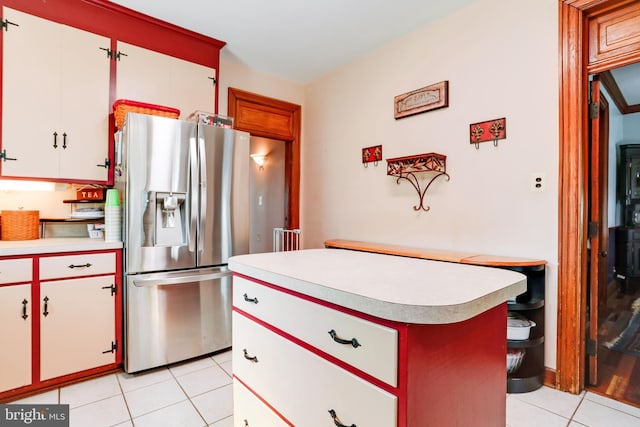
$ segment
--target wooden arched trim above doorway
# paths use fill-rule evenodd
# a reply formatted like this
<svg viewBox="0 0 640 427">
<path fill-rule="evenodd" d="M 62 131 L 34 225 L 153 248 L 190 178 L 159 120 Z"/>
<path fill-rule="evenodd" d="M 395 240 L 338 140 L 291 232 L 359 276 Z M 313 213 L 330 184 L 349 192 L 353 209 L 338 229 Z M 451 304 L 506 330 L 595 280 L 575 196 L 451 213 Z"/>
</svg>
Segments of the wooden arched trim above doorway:
<svg viewBox="0 0 640 427">
<path fill-rule="evenodd" d="M 561 390 L 577 393 L 584 388 L 585 351 L 584 346 L 586 319 L 587 212 L 588 114 L 588 74 L 640 61 L 640 38 L 637 26 L 618 27 L 620 31 L 637 32 L 636 37 L 618 37 L 619 40 L 628 40 L 626 45 L 614 46 L 614 40 L 605 39 L 614 32 L 601 30 L 608 25 L 616 25 L 627 16 L 628 8 L 638 9 L 637 0 L 560 0 L 560 92 L 559 215 L 558 310 L 558 330 L 556 366 L 556 386 Z"/>
<path fill-rule="evenodd" d="M 300 171 L 301 106 L 234 88 L 228 88 L 228 116 L 234 117 L 234 128 L 248 132 L 253 136 L 281 140 L 285 142 L 285 189 L 287 208 L 286 227 L 290 229 L 299 228 Z"/>
</svg>

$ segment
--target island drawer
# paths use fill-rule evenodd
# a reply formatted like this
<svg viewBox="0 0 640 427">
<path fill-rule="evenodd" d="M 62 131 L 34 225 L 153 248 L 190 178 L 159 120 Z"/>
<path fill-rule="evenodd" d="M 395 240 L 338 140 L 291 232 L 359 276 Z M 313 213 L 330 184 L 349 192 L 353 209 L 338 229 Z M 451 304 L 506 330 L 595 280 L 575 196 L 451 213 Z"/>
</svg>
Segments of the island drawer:
<svg viewBox="0 0 640 427">
<path fill-rule="evenodd" d="M 250 387 L 262 398 L 275 408 L 289 421 L 298 426 L 334 425 L 330 410 L 334 412 L 344 425 L 381 426 L 397 426 L 397 397 L 383 390 L 271 331 L 237 312 L 233 312 L 233 340 L 234 344 L 233 361 L 234 376 Z M 302 397 L 304 404 L 299 404 Z"/>
<path fill-rule="evenodd" d="M 355 316 L 338 311 L 246 279 L 235 276 L 234 280 L 233 305 L 239 309 L 355 367 L 392 386 L 397 386 L 398 345 L 398 334 L 397 330 L 368 321 Z"/>
<path fill-rule="evenodd" d="M 291 425 L 284 421 L 263 402 L 236 379 L 233 380 L 233 394 L 234 422 L 235 426 L 255 426 L 264 425 L 262 426 L 285 427 Z"/>
<path fill-rule="evenodd" d="M 20 258 L 18 259 L 12 259 L 0 260 L 0 284 L 13 283 L 28 282 L 32 281 L 32 258 Z"/>
<path fill-rule="evenodd" d="M 73 255 L 42 257 L 40 260 L 40 279 L 42 280 L 94 275 L 114 273 L 116 265 L 116 257 L 115 252 L 109 252 L 105 253 L 92 253 Z"/>
</svg>

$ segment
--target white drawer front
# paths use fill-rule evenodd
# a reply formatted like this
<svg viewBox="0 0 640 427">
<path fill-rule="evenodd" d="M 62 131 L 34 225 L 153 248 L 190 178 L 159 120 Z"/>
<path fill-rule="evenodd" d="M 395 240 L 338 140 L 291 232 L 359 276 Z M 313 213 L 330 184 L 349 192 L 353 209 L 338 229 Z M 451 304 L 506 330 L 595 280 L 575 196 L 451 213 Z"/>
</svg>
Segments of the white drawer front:
<svg viewBox="0 0 640 427">
<path fill-rule="evenodd" d="M 22 258 L 20 259 L 14 259 L 0 260 L 0 284 L 8 283 L 31 282 L 32 280 L 32 258 Z"/>
<path fill-rule="evenodd" d="M 234 311 L 233 316 L 233 364 L 234 374 L 245 383 L 296 426 L 330 426 L 334 424 L 329 411 L 333 410 L 344 425 L 395 427 L 397 422 L 397 397 L 373 385 L 265 328 Z M 257 362 L 247 359 L 247 357 L 257 357 Z"/>
<path fill-rule="evenodd" d="M 392 386 L 397 386 L 398 334 L 396 330 L 310 302 L 239 277 L 234 277 L 233 288 L 233 304 L 240 309 L 365 372 Z M 338 339 L 357 340 L 359 346 L 355 347 L 351 344 L 341 344 L 334 341 L 329 332 L 333 330 Z M 249 300 L 257 298 L 257 303 L 245 300 L 245 294 Z"/>
<path fill-rule="evenodd" d="M 286 427 L 290 425 L 285 422 L 266 405 L 261 401 L 250 391 L 243 386 L 238 380 L 233 380 L 234 427 Z"/>
<path fill-rule="evenodd" d="M 45 257 L 40 258 L 40 278 L 41 280 L 102 274 L 114 273 L 116 265 L 115 253 L 86 254 Z"/>
</svg>

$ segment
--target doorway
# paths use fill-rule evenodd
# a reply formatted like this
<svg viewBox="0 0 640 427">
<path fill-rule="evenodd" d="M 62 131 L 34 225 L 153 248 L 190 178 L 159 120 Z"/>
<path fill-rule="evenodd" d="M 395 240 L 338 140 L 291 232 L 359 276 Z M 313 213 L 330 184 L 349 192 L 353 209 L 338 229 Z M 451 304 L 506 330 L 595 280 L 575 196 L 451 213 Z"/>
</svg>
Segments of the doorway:
<svg viewBox="0 0 640 427">
<path fill-rule="evenodd" d="M 283 141 L 266 138 L 251 136 L 250 141 L 250 151 L 252 159 L 250 181 L 250 230 L 249 253 L 261 253 L 274 251 L 274 228 L 284 228 L 286 215 L 285 178 L 285 145 Z"/>
<path fill-rule="evenodd" d="M 230 87 L 228 91 L 228 110 L 227 115 L 234 118 L 234 129 L 250 132 L 251 137 L 259 137 L 279 140 L 284 142 L 284 185 L 286 213 L 284 221 L 284 228 L 293 229 L 299 229 L 300 170 L 301 116 L 301 106 L 272 98 Z"/>
<path fill-rule="evenodd" d="M 585 388 L 586 339 L 588 290 L 587 286 L 588 232 L 588 216 L 585 207 L 588 202 L 588 147 L 588 75 L 640 61 L 640 3 L 634 0 L 562 0 L 560 10 L 560 66 L 560 177 L 559 236 L 558 302 L 558 331 L 556 369 L 553 380 L 559 390 L 578 393 Z"/>
<path fill-rule="evenodd" d="M 634 244 L 635 234 L 640 238 L 640 191 L 630 190 L 640 181 L 640 135 L 634 129 L 640 129 L 640 114 L 633 114 L 636 109 L 628 103 L 635 103 L 635 88 L 640 80 L 638 65 L 634 64 L 609 70 L 590 76 L 589 179 L 588 203 L 589 223 L 586 353 L 585 383 L 587 390 L 640 407 L 640 307 L 634 311 L 635 300 L 640 306 L 640 268 L 636 268 L 640 247 Z"/>
</svg>

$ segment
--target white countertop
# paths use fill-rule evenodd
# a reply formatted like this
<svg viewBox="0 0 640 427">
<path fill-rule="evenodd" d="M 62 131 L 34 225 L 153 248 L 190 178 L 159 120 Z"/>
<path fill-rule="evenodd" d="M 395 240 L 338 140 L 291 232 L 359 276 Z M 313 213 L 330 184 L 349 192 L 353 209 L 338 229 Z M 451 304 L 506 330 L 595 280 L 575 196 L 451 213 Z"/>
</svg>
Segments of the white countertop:
<svg viewBox="0 0 640 427">
<path fill-rule="evenodd" d="M 12 241 L 0 240 L 0 256 L 29 255 L 47 253 L 68 252 L 118 249 L 122 248 L 122 242 L 105 242 L 103 239 L 81 238 L 48 238 L 29 240 Z"/>
<path fill-rule="evenodd" d="M 229 259 L 229 267 L 232 271 L 294 291 L 374 316 L 393 321 L 422 324 L 442 324 L 463 321 L 494 307 L 526 291 L 526 276 L 510 270 L 355 251 L 336 249 L 311 249 L 296 251 L 256 254 L 236 256 Z"/>
</svg>

